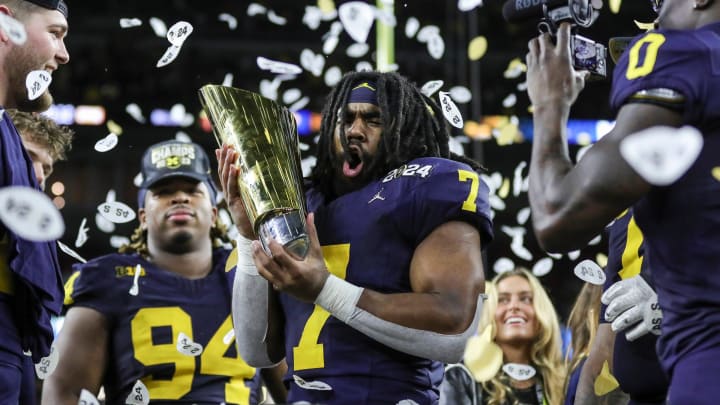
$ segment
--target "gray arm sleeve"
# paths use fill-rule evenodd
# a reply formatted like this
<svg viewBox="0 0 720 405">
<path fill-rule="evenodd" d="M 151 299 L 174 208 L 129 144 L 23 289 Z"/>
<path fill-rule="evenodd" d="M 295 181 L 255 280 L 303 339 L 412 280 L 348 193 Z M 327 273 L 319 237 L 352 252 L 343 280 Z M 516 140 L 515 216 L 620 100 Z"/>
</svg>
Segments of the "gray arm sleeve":
<svg viewBox="0 0 720 405">
<path fill-rule="evenodd" d="M 238 261 L 233 285 L 232 306 L 232 312 L 233 324 L 238 351 L 243 360 L 252 367 L 269 367 L 275 365 L 269 357 L 265 340 L 268 326 L 268 282 L 258 274 L 253 262 L 251 255 L 250 245 L 251 241 L 239 237 L 237 241 Z"/>
<path fill-rule="evenodd" d="M 355 329 L 383 344 L 399 351 L 416 356 L 445 363 L 458 363 L 462 358 L 467 340 L 477 332 L 478 324 L 482 310 L 484 294 L 479 294 L 476 309 L 472 323 L 463 333 L 454 335 L 447 335 L 434 332 L 405 327 L 379 318 L 368 312 L 356 307 L 346 323 Z"/>
</svg>

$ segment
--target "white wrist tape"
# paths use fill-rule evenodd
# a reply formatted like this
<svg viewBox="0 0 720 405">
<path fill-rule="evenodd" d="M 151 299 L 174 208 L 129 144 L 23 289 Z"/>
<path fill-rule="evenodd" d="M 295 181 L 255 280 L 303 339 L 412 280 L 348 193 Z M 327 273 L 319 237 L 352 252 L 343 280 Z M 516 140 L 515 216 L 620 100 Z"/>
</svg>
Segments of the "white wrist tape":
<svg viewBox="0 0 720 405">
<path fill-rule="evenodd" d="M 364 289 L 354 285 L 331 274 L 327 279 L 321 291 L 314 303 L 325 309 L 342 322 L 347 323 L 356 308 L 357 303 Z"/>
<path fill-rule="evenodd" d="M 236 242 L 237 258 L 238 259 L 237 266 L 237 271 L 239 271 L 251 275 L 259 275 L 259 274 L 252 258 L 252 240 L 247 239 L 240 235 L 236 238 Z"/>
</svg>

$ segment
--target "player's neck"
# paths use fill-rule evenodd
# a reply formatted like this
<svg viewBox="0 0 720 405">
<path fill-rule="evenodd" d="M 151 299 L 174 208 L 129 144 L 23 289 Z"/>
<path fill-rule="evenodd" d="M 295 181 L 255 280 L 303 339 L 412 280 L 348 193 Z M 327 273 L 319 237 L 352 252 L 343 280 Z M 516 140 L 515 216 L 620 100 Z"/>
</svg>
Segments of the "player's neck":
<svg viewBox="0 0 720 405">
<path fill-rule="evenodd" d="M 193 250 L 182 253 L 171 252 L 159 249 L 154 249 L 149 245 L 150 254 L 150 261 L 164 270 L 172 272 L 189 279 L 198 279 L 206 277 L 212 269 L 212 247 L 209 245 L 196 250 Z"/>
<path fill-rule="evenodd" d="M 505 363 L 527 364 L 531 364 L 530 347 L 524 344 L 519 345 L 503 344 L 499 344 L 502 350 Z"/>
</svg>

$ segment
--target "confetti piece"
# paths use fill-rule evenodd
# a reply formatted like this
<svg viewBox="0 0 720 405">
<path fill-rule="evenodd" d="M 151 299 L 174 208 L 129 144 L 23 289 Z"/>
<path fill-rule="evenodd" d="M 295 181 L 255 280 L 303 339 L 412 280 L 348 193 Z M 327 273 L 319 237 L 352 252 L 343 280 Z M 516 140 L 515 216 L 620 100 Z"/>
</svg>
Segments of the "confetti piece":
<svg viewBox="0 0 720 405">
<path fill-rule="evenodd" d="M 640 29 L 646 31 L 650 31 L 654 29 L 655 28 L 655 24 L 654 22 L 646 23 L 640 22 L 636 20 L 634 20 L 635 25 Z"/>
<path fill-rule="evenodd" d="M 604 272 L 596 263 L 591 260 L 586 259 L 577 264 L 574 269 L 574 273 L 577 277 L 586 282 L 596 285 L 601 285 L 605 284 L 606 276 Z"/>
<path fill-rule="evenodd" d="M 253 16 L 257 15 L 264 14 L 267 12 L 267 8 L 264 6 L 260 4 L 256 3 L 252 3 L 248 5 L 247 11 L 247 15 L 252 17 Z"/>
<path fill-rule="evenodd" d="M 537 277 L 542 277 L 548 274 L 552 270 L 553 262 L 552 258 L 548 257 L 539 260 L 535 263 L 532 269 L 532 273 Z"/>
<path fill-rule="evenodd" d="M 516 105 L 517 100 L 517 96 L 513 93 L 511 93 L 503 99 L 502 103 L 503 107 L 507 108 L 511 108 Z"/>
<path fill-rule="evenodd" d="M 358 58 L 364 56 L 368 52 L 369 48 L 368 44 L 364 43 L 356 43 L 349 46 L 346 50 L 346 55 L 353 58 Z"/>
<path fill-rule="evenodd" d="M 106 152 L 112 150 L 118 143 L 118 136 L 114 133 L 109 133 L 106 137 L 99 140 L 95 143 L 94 149 L 99 152 Z"/>
<path fill-rule="evenodd" d="M 373 71 L 373 65 L 370 63 L 366 61 L 361 61 L 356 64 L 355 69 L 355 70 L 359 72 L 366 71 Z"/>
<path fill-rule="evenodd" d="M 415 36 L 419 29 L 420 25 L 419 21 L 418 19 L 414 17 L 410 17 L 406 22 L 405 29 L 405 34 L 407 38 L 411 38 Z"/>
<path fill-rule="evenodd" d="M 23 239 L 39 242 L 57 240 L 64 234 L 65 226 L 61 214 L 47 195 L 30 187 L 14 186 L 0 188 L 0 219 L 7 228 Z"/>
<path fill-rule="evenodd" d="M 35 70 L 28 73 L 25 83 L 29 100 L 34 100 L 41 96 L 46 90 L 52 82 L 52 78 L 50 73 L 44 70 Z"/>
<path fill-rule="evenodd" d="M 218 21 L 222 21 L 227 23 L 230 30 L 235 30 L 237 27 L 237 18 L 227 13 L 222 13 L 218 15 Z"/>
<path fill-rule="evenodd" d="M 309 103 L 310 99 L 307 95 L 301 99 L 297 101 L 287 108 L 292 112 L 295 112 L 300 110 L 307 106 L 308 102 Z"/>
<path fill-rule="evenodd" d="M 501 257 L 495 261 L 494 266 L 493 264 L 493 269 L 495 273 L 500 274 L 505 272 L 510 271 L 516 267 L 514 263 L 510 258 Z"/>
<path fill-rule="evenodd" d="M 119 125 L 113 120 L 109 120 L 106 125 L 109 131 L 117 135 L 122 135 L 123 131 L 122 127 Z"/>
<path fill-rule="evenodd" d="M 513 79 L 519 77 L 523 73 L 527 71 L 527 66 L 519 58 L 515 58 L 509 62 L 508 66 L 504 72 L 503 76 L 508 79 Z"/>
<path fill-rule="evenodd" d="M 619 13 L 622 2 L 622 0 L 609 0 L 609 7 L 610 11 L 614 14 L 618 14 Z"/>
<path fill-rule="evenodd" d="M 519 381 L 525 381 L 530 379 L 534 377 L 537 371 L 531 366 L 525 364 L 511 363 L 506 363 L 502 366 L 502 370 L 509 376 L 513 379 Z"/>
<path fill-rule="evenodd" d="M 315 54 L 312 50 L 308 49 L 302 49 L 300 56 L 300 63 L 303 68 L 310 72 L 317 77 L 321 76 L 325 63 L 325 57 L 321 54 Z"/>
<path fill-rule="evenodd" d="M 601 372 L 595 380 L 594 385 L 594 391 L 597 397 L 603 396 L 618 388 L 619 384 L 615 378 L 610 372 L 607 359 L 603 364 Z"/>
<path fill-rule="evenodd" d="M 121 202 L 114 201 L 110 202 L 105 202 L 99 205 L 97 208 L 98 213 L 104 217 L 104 218 L 113 223 L 125 223 L 133 221 L 136 217 L 135 212 L 128 206 Z"/>
<path fill-rule="evenodd" d="M 137 27 L 142 25 L 142 21 L 138 18 L 120 18 L 119 23 L 121 28 L 130 28 Z"/>
<path fill-rule="evenodd" d="M 261 69 L 270 71 L 271 73 L 280 74 L 298 74 L 302 73 L 302 69 L 298 66 L 293 64 L 271 60 L 263 57 L 257 57 L 256 60 L 257 66 Z"/>
<path fill-rule="evenodd" d="M 133 274 L 133 284 L 132 284 L 130 289 L 128 292 L 129 295 L 136 296 L 139 294 L 139 278 L 142 272 L 142 268 L 139 264 L 135 266 Z"/>
<path fill-rule="evenodd" d="M 483 0 L 458 0 L 458 10 L 464 12 L 470 11 L 475 8 L 483 5 Z"/>
<path fill-rule="evenodd" d="M 303 16 L 302 22 L 312 30 L 316 30 L 320 25 L 322 18 L 322 12 L 320 8 L 312 6 L 305 6 L 305 12 Z"/>
<path fill-rule="evenodd" d="M 339 18 L 345 30 L 354 41 L 360 43 L 365 43 L 375 18 L 374 7 L 364 2 L 354 1 L 339 5 L 338 12 Z"/>
<path fill-rule="evenodd" d="M 115 228 L 115 224 L 109 221 L 102 216 L 98 213 L 96 213 L 95 219 L 95 223 L 98 229 L 105 233 L 110 233 L 114 232 Z"/>
<path fill-rule="evenodd" d="M 324 382 L 319 380 L 311 381 L 307 381 L 296 375 L 293 375 L 294 380 L 295 384 L 302 388 L 307 390 L 330 391 L 332 390 L 332 387 L 328 384 Z"/>
<path fill-rule="evenodd" d="M 324 41 L 323 46 L 323 53 L 327 55 L 333 53 L 337 46 L 339 42 L 339 40 L 338 36 L 330 36 Z"/>
<path fill-rule="evenodd" d="M 472 94 L 468 88 L 463 86 L 453 86 L 449 91 L 451 97 L 455 102 L 460 103 L 466 103 L 472 100 Z"/>
<path fill-rule="evenodd" d="M 90 228 L 86 227 L 87 219 L 83 218 L 80 225 L 76 239 L 75 243 L 75 247 L 78 248 L 82 247 L 87 241 L 88 239 L 87 233 L 89 229 Z"/>
<path fill-rule="evenodd" d="M 466 345 L 463 358 L 465 364 L 472 374 L 475 380 L 479 382 L 487 381 L 494 377 L 500 369 L 503 363 L 503 354 L 502 350 L 492 339 L 492 327 L 488 326 L 482 332 L 479 336 L 474 336 L 469 339 Z"/>
<path fill-rule="evenodd" d="M 437 60 L 441 59 L 444 53 L 445 49 L 445 45 L 444 41 L 440 35 L 435 35 L 430 38 L 427 42 L 427 48 L 428 52 L 432 58 Z"/>
<path fill-rule="evenodd" d="M 11 41 L 12 42 L 17 45 L 22 45 L 26 42 L 27 38 L 27 34 L 23 24 L 14 18 L 4 13 L 0 13 L 0 29 L 6 33 Z"/>
<path fill-rule="evenodd" d="M 37 376 L 40 380 L 44 380 L 54 372 L 57 366 L 59 358 L 59 353 L 55 348 L 54 343 L 50 349 L 50 354 L 47 356 L 42 358 L 35 366 Z"/>
<path fill-rule="evenodd" d="M 124 245 L 128 245 L 130 243 L 130 239 L 124 236 L 114 235 L 113 234 L 110 238 L 110 246 L 116 249 L 117 249 Z"/>
<path fill-rule="evenodd" d="M 471 40 L 468 46 L 468 58 L 472 61 L 476 61 L 481 59 L 485 55 L 487 51 L 488 45 L 487 39 L 483 36 L 478 36 Z"/>
<path fill-rule="evenodd" d="M 634 170 L 649 183 L 658 186 L 664 186 L 672 184 L 685 174 L 695 161 L 702 150 L 703 142 L 703 136 L 697 129 L 689 126 L 677 128 L 662 126 L 656 126 L 631 134 L 621 141 L 620 146 L 621 155 Z"/>
<path fill-rule="evenodd" d="M 273 10 L 269 10 L 267 14 L 267 17 L 270 22 L 276 25 L 283 26 L 287 24 L 287 19 L 283 17 L 276 14 Z"/>
<path fill-rule="evenodd" d="M 179 21 L 174 24 L 170 28 L 167 32 L 166 37 L 171 44 L 176 46 L 181 47 L 185 41 L 193 31 L 193 26 L 189 23 L 185 21 Z"/>
<path fill-rule="evenodd" d="M 432 37 L 440 35 L 440 30 L 438 26 L 432 25 L 427 25 L 422 28 L 418 31 L 416 39 L 422 43 L 428 42 Z"/>
<path fill-rule="evenodd" d="M 164 22 L 160 19 L 155 17 L 151 17 L 149 20 L 150 25 L 154 32 L 158 37 L 165 37 L 167 33 L 167 28 Z"/>
<path fill-rule="evenodd" d="M 64 244 L 58 240 L 57 244 L 61 251 L 62 251 L 82 263 L 86 263 L 88 261 L 85 259 L 80 255 L 68 246 Z"/>
<path fill-rule="evenodd" d="M 342 76 L 342 72 L 338 66 L 332 66 L 326 70 L 324 77 L 324 82 L 328 87 L 332 87 L 336 85 L 340 80 Z"/>
<path fill-rule="evenodd" d="M 333 0 L 318 0 L 317 5 L 318 9 L 323 13 L 327 14 L 336 11 L 336 8 L 335 4 Z"/>
<path fill-rule="evenodd" d="M 523 245 L 523 239 L 518 238 L 514 238 L 510 246 L 511 250 L 517 257 L 527 261 L 532 261 L 533 257 L 532 253 Z"/>
<path fill-rule="evenodd" d="M 428 97 L 430 97 L 442 87 L 444 83 L 442 80 L 433 80 L 425 83 L 421 88 L 421 93 Z"/>
<path fill-rule="evenodd" d="M 463 128 L 464 123 L 461 115 L 458 108 L 452 100 L 447 92 L 439 92 L 439 96 L 440 102 L 444 117 L 449 121 L 451 125 L 457 128 Z"/>
<path fill-rule="evenodd" d="M 529 207 L 525 207 L 525 208 L 520 209 L 516 215 L 516 219 L 518 224 L 524 225 L 530 217 L 531 211 Z"/>
<path fill-rule="evenodd" d="M 203 348 L 200 344 L 193 342 L 191 338 L 190 338 L 181 331 L 178 336 L 178 339 L 176 347 L 179 353 L 189 356 L 195 357 L 199 355 L 203 352 Z"/>
<path fill-rule="evenodd" d="M 126 105 L 125 111 L 132 117 L 137 121 L 140 123 L 145 123 L 146 121 L 145 117 L 142 114 L 142 112 L 140 108 L 137 104 L 133 103 Z"/>
<path fill-rule="evenodd" d="M 176 45 L 170 45 L 167 49 L 163 55 L 156 64 L 157 68 L 163 67 L 171 63 L 176 59 L 179 54 L 181 47 Z"/>
<path fill-rule="evenodd" d="M 301 91 L 297 88 L 293 88 L 286 90 L 283 94 L 282 99 L 283 103 L 287 104 L 291 104 L 298 100 L 302 95 Z"/>
<path fill-rule="evenodd" d="M 223 339 L 223 343 L 226 345 L 228 345 L 232 343 L 235 337 L 235 334 L 234 329 L 230 329 L 224 336 Z"/>
<path fill-rule="evenodd" d="M 130 393 L 126 399 L 125 403 L 129 405 L 145 405 L 149 404 L 150 399 L 148 390 L 146 386 L 139 380 L 137 380 Z"/>
<path fill-rule="evenodd" d="M 78 405 L 99 405 L 99 403 L 96 397 L 89 391 L 83 388 L 81 391 L 80 396 L 78 401 Z"/>
<path fill-rule="evenodd" d="M 519 196 L 522 191 L 524 178 L 522 174 L 523 171 L 527 165 L 527 162 L 521 161 L 514 170 L 513 183 L 513 194 L 515 197 Z"/>
</svg>

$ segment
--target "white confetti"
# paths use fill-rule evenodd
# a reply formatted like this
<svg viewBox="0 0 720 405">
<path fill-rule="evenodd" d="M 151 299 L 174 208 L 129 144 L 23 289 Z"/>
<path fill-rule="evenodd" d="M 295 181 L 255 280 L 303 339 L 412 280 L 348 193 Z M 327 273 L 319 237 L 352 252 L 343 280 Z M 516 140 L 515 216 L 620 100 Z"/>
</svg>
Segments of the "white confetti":
<svg viewBox="0 0 720 405">
<path fill-rule="evenodd" d="M 314 76 L 318 77 L 321 76 L 325 63 L 325 57 L 321 54 L 315 54 L 312 50 L 308 49 L 302 49 L 300 56 L 300 63 L 303 68 L 311 72 Z"/>
<path fill-rule="evenodd" d="M 287 19 L 278 15 L 272 10 L 271 10 L 267 12 L 267 17 L 270 22 L 277 25 L 282 26 L 286 25 L 287 21 Z"/>
<path fill-rule="evenodd" d="M 355 69 L 357 72 L 368 71 L 373 71 L 373 65 L 369 62 L 365 61 L 361 61 L 356 64 Z"/>
<path fill-rule="evenodd" d="M 113 201 L 111 202 L 105 202 L 99 205 L 97 208 L 98 213 L 108 220 L 114 223 L 125 223 L 133 221 L 136 217 L 135 212 L 128 206 L 121 202 Z"/>
<path fill-rule="evenodd" d="M 143 181 L 143 177 L 141 172 L 140 171 L 133 179 L 133 184 L 137 187 L 139 188 Z"/>
<path fill-rule="evenodd" d="M 375 17 L 374 7 L 364 2 L 356 1 L 352 1 L 339 6 L 338 11 L 339 18 L 345 30 L 348 34 L 355 42 L 362 43 L 366 42 Z"/>
<path fill-rule="evenodd" d="M 0 188 L 0 219 L 7 228 L 23 239 L 40 242 L 45 241 L 57 240 L 64 234 L 65 226 L 61 214 L 47 195 L 30 187 L 14 186 Z"/>
<path fill-rule="evenodd" d="M 340 68 L 336 66 L 332 66 L 325 71 L 324 78 L 324 82 L 327 86 L 332 87 L 336 85 L 340 81 L 342 77 L 342 72 Z"/>
<path fill-rule="evenodd" d="M 34 100 L 41 96 L 46 90 L 52 82 L 52 77 L 50 73 L 44 70 L 35 70 L 28 73 L 25 83 L 29 100 Z"/>
<path fill-rule="evenodd" d="M 24 25 L 14 18 L 4 13 L 0 13 L 0 29 L 6 33 L 11 41 L 12 42 L 17 45 L 22 45 L 26 42 L 27 38 L 27 33 L 25 29 Z"/>
<path fill-rule="evenodd" d="M 451 97 L 455 102 L 460 103 L 466 103 L 472 100 L 472 95 L 470 91 L 467 87 L 461 86 L 453 86 L 449 91 Z"/>
<path fill-rule="evenodd" d="M 368 43 L 355 43 L 351 45 L 346 49 L 346 55 L 353 58 L 358 58 L 364 56 L 368 52 L 369 48 Z"/>
<path fill-rule="evenodd" d="M 298 100 L 302 95 L 301 91 L 297 88 L 292 88 L 287 90 L 283 93 L 282 100 L 284 104 L 291 104 Z"/>
<path fill-rule="evenodd" d="M 88 239 L 87 233 L 90 229 L 86 226 L 87 220 L 86 218 L 83 218 L 80 225 L 76 239 L 75 243 L 75 247 L 78 248 L 82 247 L 87 241 Z"/>
<path fill-rule="evenodd" d="M 518 83 L 516 87 L 516 90 L 522 92 L 526 91 L 528 86 L 527 81 L 523 81 L 525 82 Z"/>
<path fill-rule="evenodd" d="M 528 380 L 534 377 L 537 371 L 531 366 L 525 364 L 511 363 L 505 363 L 502 368 L 505 373 L 513 379 L 519 381 L 523 381 Z"/>
<path fill-rule="evenodd" d="M 531 212 L 530 207 L 526 207 L 519 210 L 516 217 L 518 224 L 524 225 L 526 223 L 530 216 Z"/>
<path fill-rule="evenodd" d="M 270 71 L 271 73 L 280 74 L 298 74 L 302 73 L 302 69 L 298 66 L 293 64 L 271 60 L 263 57 L 257 57 L 256 60 L 257 66 L 261 69 Z"/>
<path fill-rule="evenodd" d="M 133 284 L 132 284 L 130 289 L 128 292 L 129 295 L 136 296 L 139 294 L 139 278 L 142 272 L 142 267 L 138 264 L 137 264 L 134 269 L 133 280 Z"/>
<path fill-rule="evenodd" d="M 470 11 L 475 8 L 483 5 L 483 0 L 458 0 L 458 10 L 464 12 Z"/>
<path fill-rule="evenodd" d="M 145 117 L 144 117 L 140 108 L 137 104 L 133 103 L 126 105 L 125 111 L 133 118 L 140 123 L 145 123 L 146 121 Z"/>
<path fill-rule="evenodd" d="M 223 338 L 223 342 L 226 346 L 227 345 L 231 344 L 235 337 L 235 334 L 234 329 L 230 329 L 224 336 Z"/>
<path fill-rule="evenodd" d="M 339 42 L 339 37 L 337 36 L 330 36 L 324 41 L 323 46 L 323 53 L 326 55 L 333 53 L 337 46 Z"/>
<path fill-rule="evenodd" d="M 450 97 L 448 92 L 439 92 L 439 98 L 444 117 L 449 121 L 451 125 L 457 128 L 463 128 L 464 122 L 462 117 L 458 108 L 455 104 Z"/>
<path fill-rule="evenodd" d="M 574 261 L 575 260 L 580 256 L 580 250 L 575 250 L 567 253 L 569 259 Z"/>
<path fill-rule="evenodd" d="M 390 11 L 386 10 L 381 10 L 376 7 L 372 10 L 374 10 L 374 15 L 377 20 L 381 23 L 390 27 L 394 27 L 397 25 L 397 21 L 394 15 Z"/>
<path fill-rule="evenodd" d="M 577 277 L 586 282 L 597 285 L 603 285 L 606 280 L 606 276 L 603 270 L 592 260 L 586 259 L 577 264 L 574 269 L 574 273 Z"/>
<path fill-rule="evenodd" d="M 666 186 L 673 183 L 683 176 L 696 160 L 702 149 L 703 143 L 703 137 L 700 131 L 693 127 L 687 126 L 676 128 L 664 126 L 656 126 L 638 132 L 628 136 L 620 142 L 620 154 L 634 170 L 650 184 L 658 186 Z"/>
<path fill-rule="evenodd" d="M 419 42 L 424 43 L 429 41 L 433 37 L 440 35 L 440 30 L 438 26 L 432 25 L 427 25 L 420 29 L 418 33 L 416 38 Z"/>
<path fill-rule="evenodd" d="M 99 152 L 106 152 L 112 150 L 118 143 L 118 137 L 115 133 L 110 133 L 105 137 L 99 140 L 95 144 L 94 149 Z"/>
<path fill-rule="evenodd" d="M 167 49 L 163 55 L 156 64 L 157 68 L 163 67 L 171 63 L 176 59 L 179 54 L 181 47 L 176 45 L 170 45 Z"/>
<path fill-rule="evenodd" d="M 259 87 L 260 93 L 265 97 L 272 100 L 277 100 L 277 91 L 281 81 L 275 80 L 271 81 L 264 79 L 260 81 Z"/>
<path fill-rule="evenodd" d="M 532 273 L 537 277 L 542 277 L 548 274 L 552 269 L 553 265 L 553 261 L 551 257 L 546 257 L 537 261 L 534 265 L 532 269 Z"/>
<path fill-rule="evenodd" d="M 301 99 L 297 101 L 287 108 L 292 112 L 295 112 L 302 109 L 303 108 L 309 103 L 310 99 L 307 95 Z"/>
<path fill-rule="evenodd" d="M 294 382 L 301 388 L 308 390 L 330 391 L 332 388 L 330 385 L 322 381 L 317 380 L 313 381 L 307 381 L 296 375 L 293 375 Z"/>
<path fill-rule="evenodd" d="M 507 258 L 503 257 L 502 257 L 497 260 L 496 261 L 493 266 L 493 269 L 495 273 L 499 274 L 513 270 L 515 267 L 515 265 L 513 261 Z"/>
<path fill-rule="evenodd" d="M 406 37 L 410 38 L 414 37 L 416 33 L 417 33 L 420 26 L 419 20 L 418 19 L 414 17 L 410 17 L 406 22 L 405 29 L 404 29 Z"/>
<path fill-rule="evenodd" d="M 489 203 L 491 207 L 492 208 L 497 211 L 501 211 L 505 210 L 506 206 L 505 202 L 499 197 L 496 195 L 490 195 L 489 198 Z"/>
<path fill-rule="evenodd" d="M 514 170 L 513 185 L 513 195 L 516 197 L 520 195 L 523 190 L 523 186 L 524 178 L 522 174 L 523 171 L 527 165 L 527 161 L 521 161 Z"/>
<path fill-rule="evenodd" d="M 237 18 L 230 14 L 226 13 L 222 13 L 218 15 L 218 21 L 222 21 L 227 23 L 230 30 L 235 30 L 237 27 Z"/>
<path fill-rule="evenodd" d="M 226 73 L 223 80 L 222 85 L 223 86 L 229 87 L 232 86 L 233 78 L 233 74 L 231 73 Z"/>
<path fill-rule="evenodd" d="M 198 356 L 202 353 L 203 349 L 202 345 L 196 343 L 190 338 L 181 331 L 178 335 L 176 348 L 181 354 L 194 357 Z"/>
<path fill-rule="evenodd" d="M 145 405 L 149 404 L 150 399 L 148 390 L 146 386 L 139 380 L 137 380 L 130 393 L 126 399 L 125 403 L 129 405 Z"/>
<path fill-rule="evenodd" d="M 59 353 L 55 348 L 54 343 L 50 349 L 50 354 L 47 356 L 42 358 L 35 366 L 37 376 L 40 380 L 44 380 L 54 372 L 57 366 L 59 358 Z"/>
<path fill-rule="evenodd" d="M 86 389 L 83 388 L 81 391 L 78 402 L 78 405 L 99 405 L 99 403 L 97 399 L 91 392 Z"/>
<path fill-rule="evenodd" d="M 428 52 L 432 58 L 437 60 L 441 59 L 444 53 L 445 49 L 445 45 L 444 41 L 440 35 L 435 35 L 428 39 L 427 46 Z"/>
<path fill-rule="evenodd" d="M 598 235 L 590 241 L 589 240 L 588 245 L 593 246 L 593 245 L 597 245 L 601 241 L 602 237 L 602 235 Z"/>
<path fill-rule="evenodd" d="M 305 12 L 303 16 L 302 22 L 312 30 L 316 30 L 320 25 L 322 17 L 322 12 L 319 7 L 313 6 L 305 6 Z"/>
<path fill-rule="evenodd" d="M 264 14 L 267 12 L 267 8 L 264 6 L 260 4 L 256 3 L 252 3 L 248 5 L 247 11 L 247 15 L 252 17 L 252 16 Z"/>
<path fill-rule="evenodd" d="M 517 96 L 513 93 L 511 93 L 503 99 L 502 103 L 503 107 L 508 108 L 514 107 L 517 101 Z"/>
<path fill-rule="evenodd" d="M 130 28 L 137 27 L 142 25 L 142 21 L 138 18 L 120 18 L 119 23 L 121 28 Z"/>
<path fill-rule="evenodd" d="M 175 135 L 175 140 L 185 143 L 191 143 L 192 141 L 189 135 L 183 131 L 178 131 Z"/>
<path fill-rule="evenodd" d="M 421 93 L 428 97 L 430 97 L 436 92 L 443 86 L 444 82 L 443 80 L 433 80 L 426 82 L 421 88 Z"/>
<path fill-rule="evenodd" d="M 124 236 L 116 235 L 112 235 L 110 238 L 110 246 L 116 249 L 117 249 L 124 245 L 128 245 L 130 243 L 130 239 Z"/>
<path fill-rule="evenodd" d="M 173 24 L 167 32 L 166 37 L 171 44 L 176 46 L 181 47 L 185 41 L 193 31 L 193 26 L 189 22 L 183 21 L 178 21 L 177 23 Z"/>
<path fill-rule="evenodd" d="M 86 263 L 88 261 L 68 246 L 64 244 L 60 241 L 58 239 L 57 244 L 61 251 L 62 251 L 82 263 Z"/>
<path fill-rule="evenodd" d="M 156 36 L 161 37 L 165 37 L 167 33 L 167 28 L 164 22 L 160 19 L 155 17 L 150 17 L 149 22 Z"/>
<path fill-rule="evenodd" d="M 317 161 L 315 156 L 309 156 L 306 158 L 301 160 L 301 165 L 303 176 L 306 177 L 310 176 L 312 170 L 316 164 L 316 160 Z"/>
<path fill-rule="evenodd" d="M 512 252 L 518 257 L 522 259 L 528 261 L 532 261 L 533 257 L 532 253 L 525 247 L 523 243 L 523 239 L 519 238 L 514 238 L 511 243 L 510 247 Z"/>
<path fill-rule="evenodd" d="M 98 229 L 105 233 L 110 233 L 114 232 L 115 228 L 115 224 L 111 222 L 106 219 L 101 215 L 98 213 L 96 213 L 95 220 L 96 225 Z"/>
</svg>

